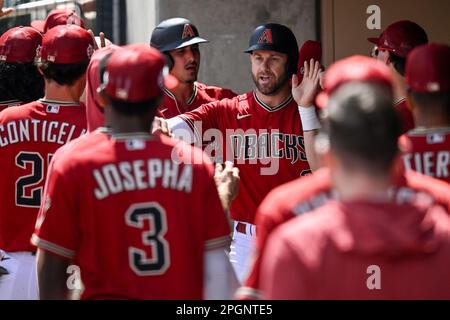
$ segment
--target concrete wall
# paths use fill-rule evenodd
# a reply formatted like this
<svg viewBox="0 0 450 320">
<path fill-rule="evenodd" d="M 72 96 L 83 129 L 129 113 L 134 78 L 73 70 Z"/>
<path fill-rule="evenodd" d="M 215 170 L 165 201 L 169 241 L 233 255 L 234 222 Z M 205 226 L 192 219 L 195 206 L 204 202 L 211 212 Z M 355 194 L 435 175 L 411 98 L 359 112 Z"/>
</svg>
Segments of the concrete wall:
<svg viewBox="0 0 450 320">
<path fill-rule="evenodd" d="M 168 18 L 180 16 L 189 19 L 198 27 L 200 35 L 212 41 L 201 46 L 202 58 L 199 80 L 208 84 L 221 86 L 230 88 L 240 93 L 253 89 L 250 71 L 250 62 L 247 54 L 242 53 L 248 46 L 248 42 L 251 34 L 258 25 L 269 22 L 274 22 L 284 24 L 291 28 L 297 36 L 299 46 L 308 39 L 317 40 L 316 0 L 205 0 L 155 0 L 155 18 L 157 23 Z M 140 2 L 144 0 L 130 0 Z"/>
</svg>

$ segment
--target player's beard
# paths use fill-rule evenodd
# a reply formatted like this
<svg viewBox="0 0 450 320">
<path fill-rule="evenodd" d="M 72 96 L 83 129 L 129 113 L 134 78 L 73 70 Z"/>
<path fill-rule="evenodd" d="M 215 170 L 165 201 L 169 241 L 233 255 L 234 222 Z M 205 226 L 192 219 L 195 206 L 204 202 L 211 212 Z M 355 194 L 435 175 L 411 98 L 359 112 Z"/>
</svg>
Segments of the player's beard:
<svg viewBox="0 0 450 320">
<path fill-rule="evenodd" d="M 273 96 L 277 94 L 280 90 L 282 88 L 283 88 L 289 79 L 288 73 L 284 72 L 280 79 L 276 79 L 268 84 L 263 85 L 259 82 L 259 78 L 261 74 L 256 75 L 252 75 L 254 83 L 255 83 L 256 87 L 261 94 L 268 96 Z M 276 77 L 272 74 L 269 75 L 273 78 L 275 78 Z"/>
</svg>

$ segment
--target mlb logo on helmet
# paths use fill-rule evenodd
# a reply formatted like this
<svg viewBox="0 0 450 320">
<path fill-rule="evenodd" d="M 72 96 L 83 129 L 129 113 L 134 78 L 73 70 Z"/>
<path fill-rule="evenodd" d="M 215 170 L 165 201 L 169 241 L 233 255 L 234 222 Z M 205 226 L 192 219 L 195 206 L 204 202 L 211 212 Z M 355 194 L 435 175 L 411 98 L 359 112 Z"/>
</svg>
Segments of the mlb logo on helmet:
<svg viewBox="0 0 450 320">
<path fill-rule="evenodd" d="M 272 30 L 270 29 L 265 29 L 258 40 L 258 44 L 273 44 Z"/>
<path fill-rule="evenodd" d="M 192 38 L 196 37 L 196 35 L 191 25 L 192 24 L 185 24 L 184 27 L 182 37 L 182 39 Z"/>
</svg>

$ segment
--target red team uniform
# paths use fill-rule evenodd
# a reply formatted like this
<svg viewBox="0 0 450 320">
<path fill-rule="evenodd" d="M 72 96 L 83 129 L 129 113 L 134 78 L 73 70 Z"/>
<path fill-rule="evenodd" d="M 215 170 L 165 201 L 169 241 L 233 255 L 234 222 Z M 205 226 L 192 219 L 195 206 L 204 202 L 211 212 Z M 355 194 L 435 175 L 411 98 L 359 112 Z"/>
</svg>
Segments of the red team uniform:
<svg viewBox="0 0 450 320">
<path fill-rule="evenodd" d="M 403 155 L 403 165 L 406 170 L 413 170 L 421 173 L 444 181 L 450 184 L 450 128 L 445 128 L 441 129 L 418 129 L 408 132 L 405 136 L 410 149 L 407 153 Z"/>
<path fill-rule="evenodd" d="M 293 181 L 274 190 L 264 201 L 258 211 L 256 224 L 258 232 L 256 239 L 256 253 L 251 271 L 247 279 L 243 288 L 239 290 L 238 297 L 245 299 L 256 299 L 264 297 L 264 292 L 261 292 L 261 284 L 263 275 L 261 273 L 261 265 L 264 258 L 269 253 L 266 253 L 266 248 L 268 244 L 268 238 L 277 227 L 289 220 L 304 214 L 310 215 L 310 212 L 322 207 L 330 200 L 335 198 L 334 192 L 331 186 L 331 177 L 328 169 L 324 168 L 319 170 L 311 176 Z M 422 192 L 430 195 L 446 212 L 450 212 L 450 188 L 444 183 L 437 184 L 435 180 L 414 172 L 410 172 L 400 176 L 396 182 L 398 199 L 405 198 L 403 201 L 407 203 L 412 199 L 408 198 L 411 194 Z M 320 225 L 325 227 L 330 221 Z M 318 250 L 317 255 L 322 253 Z M 286 198 L 286 194 L 291 195 Z"/>
<path fill-rule="evenodd" d="M 3 171 L 0 186 L 0 201 L 2 205 L 0 212 L 0 248 L 8 252 L 27 251 L 34 251 L 35 249 L 30 243 L 30 237 L 33 232 L 36 218 L 42 197 L 42 191 L 49 163 L 56 150 L 71 140 L 79 137 L 86 132 L 86 119 L 85 110 L 79 104 L 55 102 L 41 100 L 21 106 L 7 109 L 0 113 L 0 157 L 3 163 Z"/>
<path fill-rule="evenodd" d="M 162 118 L 169 119 L 184 113 L 195 109 L 204 104 L 228 98 L 232 98 L 237 95 L 231 90 L 213 86 L 208 86 L 199 82 L 194 82 L 194 91 L 192 96 L 185 105 L 180 105 L 173 94 L 165 88 L 163 102 L 157 109 L 157 116 Z"/>
<path fill-rule="evenodd" d="M 385 202 L 355 201 L 341 203 L 330 201 L 322 207 L 303 216 L 295 218 L 278 228 L 269 236 L 264 254 L 261 275 L 261 286 L 264 298 L 271 299 L 303 300 L 332 299 L 450 299 L 448 288 L 450 277 L 447 271 L 450 260 L 450 218 L 446 209 L 433 203 L 432 196 L 418 195 L 417 190 L 406 188 L 399 188 Z M 379 270 L 379 287 L 375 289 L 376 282 L 369 278 Z M 450 187 L 441 189 L 449 194 Z"/>
<path fill-rule="evenodd" d="M 303 131 L 296 103 L 292 97 L 277 107 L 272 109 L 259 100 L 254 91 L 231 99 L 227 99 L 205 105 L 195 110 L 180 116 L 194 132 L 198 132 L 198 128 L 194 128 L 194 122 L 201 122 L 203 133 L 209 129 L 217 129 L 224 134 L 223 144 L 224 160 L 232 161 L 239 170 L 241 183 L 239 194 L 231 208 L 231 219 L 253 224 L 257 207 L 271 190 L 280 185 L 296 178 L 311 173 L 306 157 L 304 146 Z M 271 164 L 266 161 L 272 161 L 272 165 L 277 166 L 277 171 L 264 175 L 264 170 L 268 170 Z"/>
<path fill-rule="evenodd" d="M 82 279 L 85 289 L 82 299 L 202 299 L 203 281 L 203 258 L 205 250 L 229 246 L 229 226 L 224 215 L 213 178 L 214 168 L 201 151 L 169 138 L 146 135 L 132 135 L 112 136 L 99 132 L 95 132 L 61 150 L 61 155 L 56 155 L 46 188 L 46 204 L 40 213 L 33 241 L 40 248 L 74 261 L 80 266 Z M 173 154 L 179 154 L 181 162 L 172 161 Z M 184 164 L 187 160 L 198 164 Z"/>
</svg>

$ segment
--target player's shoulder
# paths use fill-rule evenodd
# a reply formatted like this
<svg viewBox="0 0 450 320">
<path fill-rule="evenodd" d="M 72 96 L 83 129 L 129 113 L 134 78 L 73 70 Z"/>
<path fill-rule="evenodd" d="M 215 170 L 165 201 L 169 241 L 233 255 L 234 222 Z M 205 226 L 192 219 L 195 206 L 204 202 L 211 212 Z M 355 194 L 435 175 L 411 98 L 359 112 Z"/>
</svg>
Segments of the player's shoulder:
<svg viewBox="0 0 450 320">
<path fill-rule="evenodd" d="M 34 101 L 32 102 L 13 107 L 10 107 L 3 110 L 0 114 L 0 122 L 2 122 L 20 119 L 26 117 L 34 111 L 38 109 L 38 108 L 42 108 L 42 103 L 39 101 Z"/>
<path fill-rule="evenodd" d="M 71 141 L 60 148 L 56 151 L 53 157 L 53 161 L 59 164 L 63 167 L 70 166 L 75 166 L 80 164 L 86 161 L 90 161 L 97 158 L 100 153 L 101 155 L 102 142 L 109 140 L 109 136 L 110 134 L 108 130 L 101 128 L 97 130 L 86 134 L 78 138 Z"/>
<path fill-rule="evenodd" d="M 226 99 L 226 98 L 230 99 L 238 95 L 230 89 L 216 86 L 208 85 L 203 83 L 197 82 L 196 85 L 198 90 L 205 93 L 210 97 L 215 99 L 218 100 Z"/>
<path fill-rule="evenodd" d="M 169 150 L 172 160 L 173 161 L 177 162 L 191 165 L 195 168 L 202 168 L 206 167 L 210 170 L 212 167 L 212 160 L 199 148 L 186 143 L 178 139 L 174 139 L 161 135 L 159 137 L 161 145 Z"/>
<path fill-rule="evenodd" d="M 261 204 L 261 211 L 265 214 L 271 215 L 276 214 L 277 211 L 295 211 L 297 207 L 317 197 L 321 197 L 322 193 L 330 194 L 331 184 L 329 169 L 323 168 L 313 174 L 308 176 L 302 177 L 282 185 L 276 188 L 269 193 Z"/>
<path fill-rule="evenodd" d="M 437 202 L 442 204 L 446 206 L 448 211 L 450 208 L 450 184 L 446 182 L 430 177 L 414 171 L 409 171 L 404 173 L 405 186 L 417 192 L 422 192 L 427 193 L 433 197 Z"/>
<path fill-rule="evenodd" d="M 299 249 L 305 253 L 307 252 L 309 256 L 304 258 L 320 257 L 320 252 L 325 244 L 333 238 L 337 233 L 344 232 L 347 228 L 345 214 L 337 201 L 329 201 L 323 206 L 313 211 L 309 214 L 295 217 L 280 225 L 274 230 L 273 235 L 281 240 L 295 251 Z"/>
</svg>

